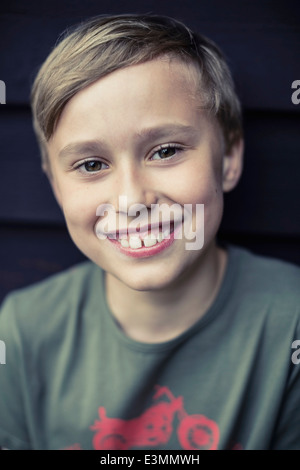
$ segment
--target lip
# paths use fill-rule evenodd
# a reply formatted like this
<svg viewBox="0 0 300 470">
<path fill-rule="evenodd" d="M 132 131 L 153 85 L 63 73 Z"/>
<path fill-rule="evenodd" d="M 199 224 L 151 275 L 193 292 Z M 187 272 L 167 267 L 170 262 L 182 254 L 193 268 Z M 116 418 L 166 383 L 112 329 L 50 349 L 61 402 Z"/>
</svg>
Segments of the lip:
<svg viewBox="0 0 300 470">
<path fill-rule="evenodd" d="M 143 247 L 136 249 L 122 247 L 122 245 L 115 239 L 111 238 L 107 238 L 108 241 L 121 253 L 133 258 L 145 258 L 157 255 L 158 254 L 165 250 L 173 244 L 175 240 L 175 235 L 181 226 L 181 222 L 180 224 L 176 225 L 174 229 L 170 234 L 169 238 L 166 238 L 160 242 L 156 243 L 156 245 L 149 247 Z"/>
<path fill-rule="evenodd" d="M 127 236 L 131 234 L 135 234 L 135 235 L 139 234 L 144 235 L 151 231 L 158 230 L 162 224 L 158 223 L 153 225 L 149 224 L 139 228 L 138 232 L 136 228 L 137 227 L 130 227 L 122 229 L 122 228 L 113 232 L 108 232 L 107 235 L 109 239 L 110 237 L 111 235 L 112 237 L 113 238 L 118 238 L 123 235 Z"/>
<path fill-rule="evenodd" d="M 132 234 L 142 237 L 150 233 L 154 233 L 159 230 L 161 230 L 164 226 L 169 227 L 173 225 L 176 226 L 182 222 L 182 219 L 178 220 L 169 220 L 161 222 L 154 224 L 148 224 L 141 227 L 137 230 L 137 227 L 128 227 L 116 229 L 115 231 L 105 232 L 102 233 L 101 230 L 99 233 L 110 239 L 114 239 L 119 238 L 123 236 L 129 236 Z"/>
</svg>

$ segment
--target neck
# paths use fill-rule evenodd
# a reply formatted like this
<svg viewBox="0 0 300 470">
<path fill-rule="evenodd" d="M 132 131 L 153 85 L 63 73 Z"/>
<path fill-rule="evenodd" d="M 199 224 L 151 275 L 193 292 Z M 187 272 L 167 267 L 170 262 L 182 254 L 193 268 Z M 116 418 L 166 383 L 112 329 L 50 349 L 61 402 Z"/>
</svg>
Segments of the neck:
<svg viewBox="0 0 300 470">
<path fill-rule="evenodd" d="M 219 290 L 224 273 L 227 259 L 226 252 L 213 244 L 202 255 L 201 260 L 189 269 L 178 283 L 165 289 L 157 291 L 137 291 L 130 288 L 109 273 L 106 276 L 106 288 L 108 305 L 120 328 L 124 331 L 126 335 L 137 341 L 148 343 L 156 343 L 168 341 L 178 336 L 188 329 L 201 318 L 212 304 Z"/>
</svg>

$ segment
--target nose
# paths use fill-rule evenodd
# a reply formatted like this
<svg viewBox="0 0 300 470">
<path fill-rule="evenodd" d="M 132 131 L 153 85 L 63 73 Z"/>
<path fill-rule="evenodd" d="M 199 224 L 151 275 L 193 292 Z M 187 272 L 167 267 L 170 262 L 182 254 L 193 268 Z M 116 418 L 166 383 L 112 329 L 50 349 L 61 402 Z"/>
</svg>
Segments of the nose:
<svg viewBox="0 0 300 470">
<path fill-rule="evenodd" d="M 112 203 L 118 212 L 130 212 L 130 208 L 139 205 L 151 210 L 151 205 L 157 203 L 158 199 L 158 194 L 155 182 L 151 176 L 151 171 L 141 163 L 137 163 L 130 161 L 122 163 L 115 175 L 115 179 L 113 199 Z"/>
</svg>

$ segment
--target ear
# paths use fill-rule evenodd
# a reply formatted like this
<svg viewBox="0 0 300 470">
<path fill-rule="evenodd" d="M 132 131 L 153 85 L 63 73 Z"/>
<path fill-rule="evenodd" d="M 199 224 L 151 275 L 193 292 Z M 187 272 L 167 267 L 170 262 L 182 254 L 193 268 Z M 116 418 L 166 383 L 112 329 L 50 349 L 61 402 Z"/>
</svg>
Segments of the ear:
<svg viewBox="0 0 300 470">
<path fill-rule="evenodd" d="M 232 190 L 237 184 L 239 180 L 242 173 L 243 163 L 244 144 L 244 140 L 242 138 L 232 145 L 230 149 L 223 158 L 223 191 L 228 192 Z"/>
</svg>

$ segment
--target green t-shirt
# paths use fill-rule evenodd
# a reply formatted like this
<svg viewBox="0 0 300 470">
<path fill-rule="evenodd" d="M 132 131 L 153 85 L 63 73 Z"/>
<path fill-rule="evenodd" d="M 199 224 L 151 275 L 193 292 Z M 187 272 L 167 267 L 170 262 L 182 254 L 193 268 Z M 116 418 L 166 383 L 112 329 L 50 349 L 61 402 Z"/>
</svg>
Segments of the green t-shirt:
<svg viewBox="0 0 300 470">
<path fill-rule="evenodd" d="M 300 269 L 287 263 L 257 256 L 237 247 L 229 247 L 229 257 L 224 279 L 214 303 L 197 323 L 179 337 L 164 343 L 148 344 L 137 342 L 125 336 L 114 321 L 106 302 L 103 271 L 91 262 L 86 262 L 28 288 L 11 293 L 4 302 L 0 315 L 0 338 L 6 345 L 6 364 L 0 364 L 0 446 L 12 449 L 95 449 L 118 450 L 147 449 L 151 450 L 240 449 L 300 449 L 300 364 L 292 360 L 292 343 L 300 338 Z"/>
</svg>

